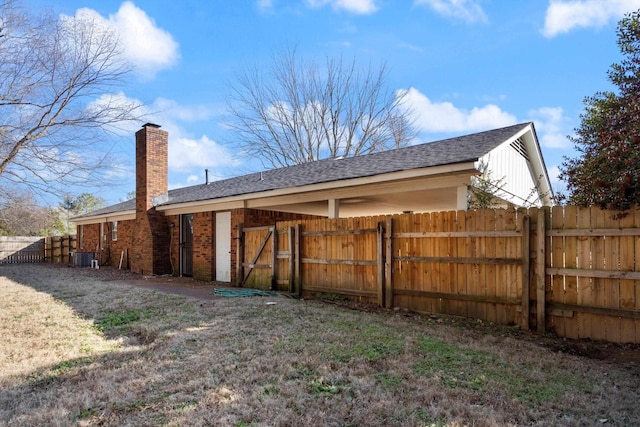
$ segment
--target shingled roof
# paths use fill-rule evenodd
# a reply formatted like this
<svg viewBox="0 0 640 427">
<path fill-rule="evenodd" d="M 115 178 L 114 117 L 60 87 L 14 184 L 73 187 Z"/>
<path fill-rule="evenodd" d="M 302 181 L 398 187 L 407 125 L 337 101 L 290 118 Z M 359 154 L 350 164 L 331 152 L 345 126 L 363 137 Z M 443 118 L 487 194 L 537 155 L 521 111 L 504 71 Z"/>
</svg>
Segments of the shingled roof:
<svg viewBox="0 0 640 427">
<path fill-rule="evenodd" d="M 208 200 L 255 193 L 286 188 L 366 177 L 407 170 L 477 161 L 481 157 L 531 124 L 527 122 L 507 127 L 448 139 L 354 157 L 335 159 L 326 159 L 304 164 L 281 168 L 178 189 L 170 190 L 167 198 L 160 206 Z M 126 211 L 135 209 L 135 201 L 131 200 L 77 217 L 77 219 Z"/>
<path fill-rule="evenodd" d="M 326 159 L 308 163 L 251 174 L 170 191 L 168 199 L 163 205 L 199 201 L 266 191 L 377 175 L 406 170 L 475 161 L 530 124 L 525 123 L 499 129 L 377 153 L 340 159 Z"/>
<path fill-rule="evenodd" d="M 136 203 L 135 199 L 134 199 L 112 205 L 108 206 L 104 208 L 87 213 L 73 217 L 72 216 L 71 220 L 97 216 L 104 215 L 115 214 L 128 211 L 134 211 L 136 208 Z"/>
</svg>

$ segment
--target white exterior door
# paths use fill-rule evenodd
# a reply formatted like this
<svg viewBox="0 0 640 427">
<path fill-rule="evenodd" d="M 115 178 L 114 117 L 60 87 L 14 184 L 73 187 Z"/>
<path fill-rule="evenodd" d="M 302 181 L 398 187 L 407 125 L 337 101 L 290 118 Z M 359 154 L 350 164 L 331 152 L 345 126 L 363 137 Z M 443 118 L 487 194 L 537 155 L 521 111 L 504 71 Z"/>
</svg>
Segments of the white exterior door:
<svg viewBox="0 0 640 427">
<path fill-rule="evenodd" d="M 216 269 L 215 280 L 223 282 L 231 282 L 231 259 L 230 255 L 231 247 L 231 212 L 217 212 L 215 219 L 215 239 L 216 261 Z"/>
</svg>

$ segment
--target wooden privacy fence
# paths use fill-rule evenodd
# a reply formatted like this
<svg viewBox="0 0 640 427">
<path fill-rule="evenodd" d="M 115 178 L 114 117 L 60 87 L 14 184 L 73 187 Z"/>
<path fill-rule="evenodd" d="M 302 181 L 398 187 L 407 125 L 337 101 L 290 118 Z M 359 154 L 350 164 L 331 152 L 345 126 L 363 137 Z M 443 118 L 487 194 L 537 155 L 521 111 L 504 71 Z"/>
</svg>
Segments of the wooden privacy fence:
<svg viewBox="0 0 640 427">
<path fill-rule="evenodd" d="M 615 212 L 569 207 L 556 207 L 552 209 L 458 211 L 371 217 L 280 222 L 274 227 L 240 229 L 238 244 L 238 279 L 244 286 L 285 290 L 307 295 L 317 293 L 351 296 L 387 307 L 400 307 L 422 312 L 451 314 L 548 331 L 572 338 L 590 338 L 621 342 L 640 342 L 640 212 L 634 212 L 622 219 L 614 219 Z"/>
<path fill-rule="evenodd" d="M 65 263 L 73 263 L 73 254 L 76 248 L 76 235 L 69 236 L 37 237 L 13 236 L 0 236 L 0 263 L 38 263 L 42 262 Z"/>
<path fill-rule="evenodd" d="M 7 263 L 27 263 L 44 262 L 45 258 L 45 245 L 44 238 L 38 237 L 12 236 L 0 236 L 0 264 Z"/>
<path fill-rule="evenodd" d="M 544 285 L 546 305 L 546 328 L 556 331 L 559 335 L 574 338 L 588 338 L 618 342 L 640 342 L 640 211 L 636 210 L 621 218 L 616 218 L 616 213 L 595 208 L 555 207 L 545 217 L 546 272 Z"/>
</svg>

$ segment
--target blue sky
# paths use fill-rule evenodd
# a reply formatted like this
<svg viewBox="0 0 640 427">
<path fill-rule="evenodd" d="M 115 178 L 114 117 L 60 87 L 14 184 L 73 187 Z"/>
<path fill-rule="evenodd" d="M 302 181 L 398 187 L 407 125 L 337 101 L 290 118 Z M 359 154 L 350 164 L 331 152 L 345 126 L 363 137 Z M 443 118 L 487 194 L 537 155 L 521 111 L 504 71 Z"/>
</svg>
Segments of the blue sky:
<svg viewBox="0 0 640 427">
<path fill-rule="evenodd" d="M 566 138 L 579 124 L 585 96 L 612 89 L 605 75 L 611 64 L 621 59 L 616 43 L 615 26 L 623 14 L 640 8 L 640 0 L 541 0 L 531 1 L 477 0 L 194 0 L 167 1 L 159 0 L 112 1 L 94 0 L 24 0 L 32 9 L 49 9 L 64 15 L 91 14 L 119 32 L 127 57 L 136 69 L 118 96 L 141 100 L 154 112 L 152 120 L 170 133 L 169 185 L 173 188 L 204 182 L 204 168 L 208 168 L 212 177 L 221 178 L 262 169 L 262 165 L 249 163 L 240 157 L 223 123 L 227 120 L 225 103 L 234 74 L 248 65 L 268 64 L 273 53 L 295 44 L 302 57 L 319 59 L 342 55 L 361 64 L 386 62 L 390 68 L 389 83 L 396 90 L 408 90 L 421 142 L 426 142 L 533 120 L 554 187 L 561 190 L 563 184 L 555 181 L 563 156 L 575 156 L 572 143 Z M 119 177 L 118 184 L 98 194 L 113 204 L 134 188 L 133 130 L 125 138 L 113 167 Z"/>
</svg>

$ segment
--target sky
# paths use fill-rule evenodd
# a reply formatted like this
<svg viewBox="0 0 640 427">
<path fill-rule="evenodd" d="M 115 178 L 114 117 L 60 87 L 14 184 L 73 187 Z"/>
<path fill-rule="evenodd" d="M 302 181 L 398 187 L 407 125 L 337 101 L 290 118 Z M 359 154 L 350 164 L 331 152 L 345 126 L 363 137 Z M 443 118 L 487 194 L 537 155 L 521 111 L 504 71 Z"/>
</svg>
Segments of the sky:
<svg viewBox="0 0 640 427">
<path fill-rule="evenodd" d="M 554 190 L 562 191 L 564 186 L 557 177 L 564 156 L 577 156 L 572 143 L 568 138 L 580 124 L 584 98 L 604 90 L 614 90 L 606 76 L 611 65 L 623 59 L 616 44 L 616 23 L 626 13 L 640 9 L 640 0 L 236 0 L 137 0 L 133 1 L 95 0 L 23 0 L 32 10 L 49 10 L 62 16 L 90 15 L 118 32 L 126 57 L 135 68 L 117 95 L 143 102 L 151 113 L 150 120 L 169 132 L 169 185 L 171 189 L 205 182 L 205 168 L 214 180 L 265 169 L 262 164 L 248 161 L 240 155 L 225 124 L 229 118 L 226 102 L 236 75 L 248 66 L 268 67 L 274 54 L 294 45 L 301 57 L 322 60 L 328 57 L 354 58 L 361 65 L 386 63 L 390 70 L 388 84 L 395 90 L 407 91 L 420 142 L 429 142 L 533 120 Z M 119 184 L 97 191 L 110 204 L 121 200 L 135 188 L 134 137 L 135 128 L 125 136 L 113 169 Z"/>
</svg>

